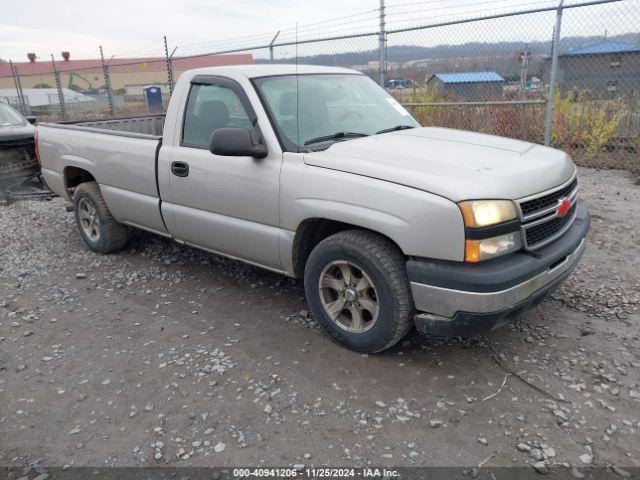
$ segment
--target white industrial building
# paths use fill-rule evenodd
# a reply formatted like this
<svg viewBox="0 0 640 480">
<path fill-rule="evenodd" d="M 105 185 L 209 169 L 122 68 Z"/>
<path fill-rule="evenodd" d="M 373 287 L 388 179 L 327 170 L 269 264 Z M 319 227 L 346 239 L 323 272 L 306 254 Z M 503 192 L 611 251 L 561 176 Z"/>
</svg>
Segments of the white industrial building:
<svg viewBox="0 0 640 480">
<path fill-rule="evenodd" d="M 50 105 L 55 105 L 59 103 L 58 90 L 54 88 L 27 88 L 22 90 L 23 94 L 29 106 L 34 107 L 42 107 Z M 84 102 L 90 102 L 94 100 L 89 96 L 67 88 L 62 88 L 65 104 Z M 15 89 L 0 89 L 0 101 L 13 105 L 19 105 L 17 93 Z"/>
</svg>

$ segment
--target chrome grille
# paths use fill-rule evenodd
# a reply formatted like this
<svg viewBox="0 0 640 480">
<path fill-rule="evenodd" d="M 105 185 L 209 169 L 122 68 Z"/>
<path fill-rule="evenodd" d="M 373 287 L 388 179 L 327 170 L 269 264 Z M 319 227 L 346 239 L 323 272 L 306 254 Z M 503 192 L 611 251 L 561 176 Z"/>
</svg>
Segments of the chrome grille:
<svg viewBox="0 0 640 480">
<path fill-rule="evenodd" d="M 544 246 L 561 236 L 571 225 L 576 217 L 577 209 L 577 201 L 578 183 L 575 176 L 572 180 L 556 188 L 540 194 L 522 199 L 517 202 L 522 223 L 522 236 L 525 249 L 534 250 Z M 570 208 L 565 216 L 558 216 L 558 209 L 563 200 L 570 200 Z"/>
</svg>

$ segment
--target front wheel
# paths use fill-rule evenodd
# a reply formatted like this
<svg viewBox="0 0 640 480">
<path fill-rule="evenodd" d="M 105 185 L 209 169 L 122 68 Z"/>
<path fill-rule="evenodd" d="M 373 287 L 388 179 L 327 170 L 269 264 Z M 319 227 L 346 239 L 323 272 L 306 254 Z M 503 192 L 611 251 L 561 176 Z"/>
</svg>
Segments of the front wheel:
<svg viewBox="0 0 640 480">
<path fill-rule="evenodd" d="M 311 253 L 305 268 L 305 290 L 311 311 L 331 336 L 351 349 L 361 352 L 372 353 L 381 351 L 391 347 L 404 337 L 412 323 L 413 303 L 406 271 L 405 260 L 399 249 L 389 240 L 370 231 L 349 230 L 332 235 L 318 244 Z"/>
</svg>

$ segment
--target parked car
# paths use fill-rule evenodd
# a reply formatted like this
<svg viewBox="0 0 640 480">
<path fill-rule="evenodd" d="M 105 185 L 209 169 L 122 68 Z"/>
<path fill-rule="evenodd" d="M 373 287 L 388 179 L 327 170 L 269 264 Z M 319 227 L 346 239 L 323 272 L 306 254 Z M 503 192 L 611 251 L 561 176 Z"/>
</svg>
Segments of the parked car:
<svg viewBox="0 0 640 480">
<path fill-rule="evenodd" d="M 35 117 L 25 117 L 9 105 L 0 102 L 0 200 L 5 198 L 9 187 L 39 172 L 39 166 L 36 160 L 34 137 L 37 129 L 33 125 L 36 121 Z"/>
<path fill-rule="evenodd" d="M 442 337 L 475 335 L 503 325 L 542 301 L 573 269 L 583 253 L 590 221 L 588 211 L 578 202 L 576 168 L 565 152 L 530 143 L 471 132 L 420 126 L 404 108 L 372 80 L 352 70 L 312 66 L 254 65 L 197 69 L 181 74 L 165 115 L 70 124 L 40 124 L 38 140 L 44 178 L 53 191 L 73 202 L 79 234 L 91 250 L 105 254 L 124 247 L 131 226 L 303 280 L 311 311 L 332 337 L 358 352 L 378 352 L 393 346 L 415 324 L 419 331 Z"/>
</svg>

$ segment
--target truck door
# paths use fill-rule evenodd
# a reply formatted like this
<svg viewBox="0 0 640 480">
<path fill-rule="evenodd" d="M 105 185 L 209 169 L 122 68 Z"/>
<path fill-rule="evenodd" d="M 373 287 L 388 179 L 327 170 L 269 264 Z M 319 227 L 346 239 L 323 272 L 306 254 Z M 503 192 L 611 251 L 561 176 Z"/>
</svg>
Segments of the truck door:
<svg viewBox="0 0 640 480">
<path fill-rule="evenodd" d="M 278 249 L 279 223 L 278 207 L 279 177 L 282 159 L 280 152 L 271 152 L 264 158 L 213 155 L 209 150 L 209 140 L 214 130 L 223 127 L 245 127 L 259 137 L 258 125 L 254 125 L 256 116 L 243 88 L 235 81 L 225 77 L 197 76 L 192 81 L 183 115 L 180 142 L 172 147 L 158 168 L 169 169 L 169 172 L 160 172 L 161 177 L 169 178 L 170 195 L 162 203 L 170 232 L 177 240 L 216 252 L 246 260 L 264 266 L 281 270 Z"/>
</svg>

